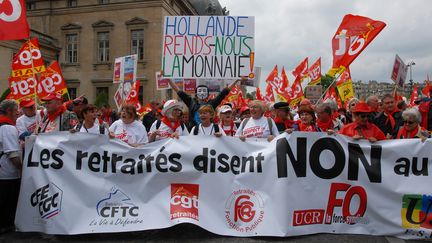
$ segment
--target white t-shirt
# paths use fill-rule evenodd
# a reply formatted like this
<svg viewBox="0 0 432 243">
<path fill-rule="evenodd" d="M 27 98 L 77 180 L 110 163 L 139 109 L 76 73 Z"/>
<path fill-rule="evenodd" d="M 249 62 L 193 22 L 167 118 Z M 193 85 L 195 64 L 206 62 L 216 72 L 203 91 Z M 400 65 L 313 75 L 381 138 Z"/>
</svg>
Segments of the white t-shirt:
<svg viewBox="0 0 432 243">
<path fill-rule="evenodd" d="M 237 137 L 241 135 L 243 135 L 249 138 L 251 137 L 260 138 L 267 138 L 270 134 L 268 119 L 267 117 L 263 116 L 261 118 L 257 119 L 249 118 L 246 124 L 242 124 L 247 120 L 243 120 L 238 129 L 235 136 Z M 270 117 L 272 124 L 272 135 L 275 136 L 279 135 L 279 134 L 278 130 L 274 121 Z"/>
<path fill-rule="evenodd" d="M 8 158 L 6 153 L 15 152 L 21 153 L 21 148 L 18 142 L 18 131 L 15 126 L 5 124 L 0 127 L 0 151 L 3 151 L 5 154 L 2 155 L 0 159 L 0 179 L 16 179 L 20 178 L 19 170 L 13 164 Z"/>
<path fill-rule="evenodd" d="M 160 125 L 158 129 L 156 127 L 158 120 L 154 121 L 149 131 L 149 135 L 150 135 L 157 130 L 159 130 L 159 135 L 156 136 L 155 141 L 167 138 L 169 138 L 172 133 L 176 132 L 180 135 L 178 136 L 185 136 L 189 135 L 189 133 L 185 125 L 183 125 L 183 129 L 181 125 L 177 127 L 175 131 L 165 124 L 164 122 L 160 121 Z"/>
<path fill-rule="evenodd" d="M 132 144 L 143 144 L 148 143 L 148 138 L 146 130 L 143 124 L 140 122 L 136 120 L 129 124 L 125 124 L 121 119 L 119 119 L 112 124 L 109 129 L 110 132 L 114 132 L 116 138 L 117 138 L 127 143 Z"/>
<path fill-rule="evenodd" d="M 29 117 L 24 114 L 19 117 L 16 121 L 16 126 L 19 135 L 27 131 L 31 133 L 33 133 L 36 127 L 36 116 L 39 122 L 41 121 L 40 112 L 39 110 L 36 115 L 32 117 Z"/>
<path fill-rule="evenodd" d="M 214 126 L 212 122 L 209 127 L 204 127 L 203 128 L 202 123 L 197 126 L 199 127 L 195 126 L 193 127 L 191 131 L 190 135 L 194 135 L 195 129 L 198 128 L 198 134 L 196 135 L 213 135 L 215 132 Z M 224 131 L 220 125 L 218 125 L 219 129 L 219 131 L 223 136 L 227 136 L 226 135 Z"/>
<path fill-rule="evenodd" d="M 98 120 L 95 121 L 93 127 L 89 128 L 85 128 L 84 124 L 82 124 L 80 130 L 77 132 L 89 133 L 96 134 L 100 134 L 100 126 L 99 122 L 96 122 Z M 109 135 L 109 131 L 104 126 L 105 133 L 104 131 L 104 135 L 108 136 Z M 74 127 L 76 129 L 78 125 Z"/>
</svg>

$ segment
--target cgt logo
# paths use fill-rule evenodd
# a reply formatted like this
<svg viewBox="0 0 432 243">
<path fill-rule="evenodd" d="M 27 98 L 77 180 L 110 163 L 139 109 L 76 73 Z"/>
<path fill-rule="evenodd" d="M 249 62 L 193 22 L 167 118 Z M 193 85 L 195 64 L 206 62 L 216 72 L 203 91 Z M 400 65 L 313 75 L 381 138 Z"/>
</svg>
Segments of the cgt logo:
<svg viewBox="0 0 432 243">
<path fill-rule="evenodd" d="M 117 188 L 113 187 L 111 191 L 107 197 L 99 201 L 96 206 L 97 211 L 98 215 L 104 218 L 133 217 L 139 217 L 139 207 L 132 203 L 130 198 L 124 193 Z"/>
<path fill-rule="evenodd" d="M 171 193 L 170 208 L 170 212 L 171 220 L 179 218 L 188 218 L 193 219 L 199 221 L 198 213 L 199 209 L 199 184 L 171 184 Z"/>
<path fill-rule="evenodd" d="M 231 194 L 226 203 L 225 210 L 225 218 L 227 223 L 229 227 L 239 232 L 250 232 L 255 230 L 258 225 L 262 222 L 264 215 L 264 202 L 260 194 L 249 189 L 239 189 Z"/>
<path fill-rule="evenodd" d="M 421 228 L 432 229 L 432 196 L 428 195 L 412 194 L 407 194 L 403 196 L 402 203 L 401 215 L 402 223 L 402 227 L 407 229 L 416 228 Z"/>
<path fill-rule="evenodd" d="M 62 195 L 63 193 L 61 189 L 53 183 L 50 183 L 37 189 L 31 196 L 30 200 L 32 207 L 37 207 L 40 215 L 42 219 L 48 219 L 58 215 L 61 211 Z"/>
</svg>

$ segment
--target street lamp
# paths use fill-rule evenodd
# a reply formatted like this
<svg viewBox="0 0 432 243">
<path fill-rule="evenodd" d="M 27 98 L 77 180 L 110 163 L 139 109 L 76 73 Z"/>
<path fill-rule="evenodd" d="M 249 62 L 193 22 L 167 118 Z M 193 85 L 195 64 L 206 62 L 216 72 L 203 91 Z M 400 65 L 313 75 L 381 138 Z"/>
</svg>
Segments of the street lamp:
<svg viewBox="0 0 432 243">
<path fill-rule="evenodd" d="M 414 67 L 415 63 L 416 62 L 412 61 L 408 63 L 407 67 L 411 68 L 410 69 L 410 80 L 409 80 L 411 84 L 413 82 L 412 75 L 412 67 L 413 65 Z"/>
</svg>

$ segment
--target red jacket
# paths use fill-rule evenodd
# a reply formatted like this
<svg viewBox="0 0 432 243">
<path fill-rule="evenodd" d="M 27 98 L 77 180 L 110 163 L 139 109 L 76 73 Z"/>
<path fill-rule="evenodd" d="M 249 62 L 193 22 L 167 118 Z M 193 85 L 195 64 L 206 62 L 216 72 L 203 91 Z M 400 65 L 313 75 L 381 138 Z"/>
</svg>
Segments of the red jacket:
<svg viewBox="0 0 432 243">
<path fill-rule="evenodd" d="M 420 125 L 425 128 L 428 128 L 428 115 L 431 103 L 431 101 L 427 101 L 429 102 L 421 102 L 423 103 L 419 104 L 418 109 L 421 114 L 422 119 Z"/>
<path fill-rule="evenodd" d="M 363 136 L 364 139 L 369 139 L 367 138 L 373 137 L 377 139 L 378 140 L 386 140 L 386 137 L 382 131 L 375 125 L 371 123 L 367 122 L 365 126 L 359 126 L 357 122 L 352 122 L 352 123 L 345 125 L 339 132 L 339 133 L 347 136 L 352 137 L 356 135 Z M 358 130 L 360 130 L 362 134 L 359 134 Z"/>
</svg>

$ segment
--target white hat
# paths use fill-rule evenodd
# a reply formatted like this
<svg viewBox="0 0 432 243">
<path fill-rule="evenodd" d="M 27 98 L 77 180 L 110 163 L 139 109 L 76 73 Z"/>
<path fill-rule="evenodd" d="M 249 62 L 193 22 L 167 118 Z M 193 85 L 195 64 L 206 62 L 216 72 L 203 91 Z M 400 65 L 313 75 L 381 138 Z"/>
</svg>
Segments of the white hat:
<svg viewBox="0 0 432 243">
<path fill-rule="evenodd" d="M 169 100 L 167 101 L 166 101 L 161 112 L 163 116 L 166 116 L 166 113 L 167 111 L 175 108 L 182 109 L 182 105 L 176 100 Z"/>
<path fill-rule="evenodd" d="M 224 113 L 230 111 L 232 111 L 232 108 L 228 105 L 222 105 L 219 109 L 219 113 Z"/>
</svg>

